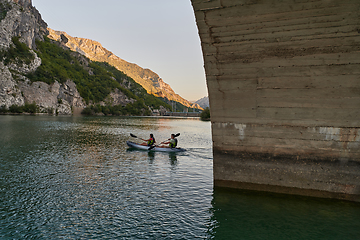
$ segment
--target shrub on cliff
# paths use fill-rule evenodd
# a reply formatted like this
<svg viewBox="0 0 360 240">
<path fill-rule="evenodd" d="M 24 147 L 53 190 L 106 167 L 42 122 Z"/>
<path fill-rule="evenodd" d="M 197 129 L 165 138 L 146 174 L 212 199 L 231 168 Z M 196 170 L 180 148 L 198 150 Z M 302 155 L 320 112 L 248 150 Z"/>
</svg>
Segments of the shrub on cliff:
<svg viewBox="0 0 360 240">
<path fill-rule="evenodd" d="M 38 112 L 39 112 L 39 108 L 36 104 L 35 102 L 30 104 L 28 103 L 27 103 L 22 107 L 23 111 L 24 112 L 25 112 L 29 113 L 34 114 Z"/>
<path fill-rule="evenodd" d="M 0 21 L 4 19 L 6 17 L 7 13 L 11 8 L 11 7 L 10 3 L 4 3 L 0 2 Z"/>
<path fill-rule="evenodd" d="M 6 50 L 2 50 L 0 53 L 0 59 L 5 63 L 3 64 L 7 65 L 11 63 L 21 64 L 25 63 L 26 64 L 30 64 L 35 58 L 34 54 L 30 51 L 30 49 L 26 44 L 19 41 L 20 37 L 14 37 L 12 38 L 12 42 L 13 44 Z"/>
<path fill-rule="evenodd" d="M 34 114 L 39 112 L 39 108 L 36 104 L 35 102 L 33 103 L 25 103 L 25 105 L 21 106 L 14 104 L 16 105 L 12 105 L 8 108 L 4 105 L 0 107 L 0 113 L 12 113 L 16 114 L 23 113 L 27 113 Z"/>
<path fill-rule="evenodd" d="M 21 106 L 15 105 L 13 105 L 9 107 L 9 112 L 12 113 L 23 113 L 23 107 Z"/>
<path fill-rule="evenodd" d="M 4 105 L 0 106 L 0 113 L 6 113 L 10 110 Z"/>
</svg>

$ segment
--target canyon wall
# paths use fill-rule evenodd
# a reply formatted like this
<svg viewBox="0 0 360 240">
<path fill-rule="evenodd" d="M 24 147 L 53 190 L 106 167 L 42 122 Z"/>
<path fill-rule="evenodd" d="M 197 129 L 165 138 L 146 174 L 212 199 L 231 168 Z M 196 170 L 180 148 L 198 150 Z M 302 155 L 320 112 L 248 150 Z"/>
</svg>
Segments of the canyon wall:
<svg viewBox="0 0 360 240">
<path fill-rule="evenodd" d="M 25 75 L 36 70 L 41 64 L 41 60 L 33 50 L 30 50 L 34 57 L 28 64 L 20 61 L 12 62 L 8 64 L 4 64 L 4 59 L 0 59 L 0 107 L 4 107 L 8 108 L 13 105 L 22 106 L 26 103 L 35 103 L 39 107 L 41 112 L 62 114 L 67 115 L 72 114 L 72 108 L 77 107 L 84 108 L 85 104 L 77 90 L 76 85 L 70 80 L 61 84 L 56 81 L 51 85 L 41 82 L 31 82 Z M 43 21 L 39 12 L 32 5 L 32 0 L 0 0 L 1 13 L 3 17 L 0 21 L 0 52 L 6 51 L 12 44 L 12 38 L 16 36 L 19 37 L 20 42 L 24 43 L 31 49 L 36 49 L 35 39 L 43 40 L 43 36 L 48 34 L 47 29 L 47 24 Z"/>
<path fill-rule="evenodd" d="M 360 201 L 360 0 L 286 0 L 282 1 L 268 0 L 192 0 L 202 46 L 210 102 L 214 158 L 214 180 L 215 186 L 229 187 L 321 197 L 327 197 Z"/>
<path fill-rule="evenodd" d="M 189 108 L 195 108 L 202 109 L 199 105 L 190 102 L 174 92 L 170 85 L 164 82 L 159 76 L 159 75 L 149 69 L 145 69 L 133 63 L 128 62 L 115 55 L 115 54 L 103 47 L 100 43 L 93 40 L 83 38 L 73 37 L 62 31 L 56 31 L 48 28 L 49 33 L 48 37 L 56 41 L 62 42 L 64 44 L 70 49 L 81 54 L 94 61 L 107 62 L 130 77 L 144 88 L 150 94 L 152 94 L 157 97 L 165 98 L 169 100 L 178 102 Z"/>
<path fill-rule="evenodd" d="M 35 104 L 38 107 L 37 112 L 47 114 L 55 114 L 68 115 L 80 113 L 87 106 L 89 106 L 81 96 L 74 81 L 68 77 L 62 81 L 56 74 L 60 74 L 63 64 L 56 64 L 53 66 L 46 65 L 46 79 L 48 83 L 38 81 L 30 80 L 29 75 L 35 72 L 42 64 L 42 60 L 34 50 L 37 50 L 41 45 L 36 46 L 36 40 L 44 41 L 44 36 L 48 35 L 47 25 L 36 8 L 32 6 L 32 0 L 0 0 L 0 113 L 3 114 L 9 112 L 21 112 L 18 107 Z M 120 105 L 124 106 L 130 103 L 134 103 L 135 99 L 129 97 L 123 92 L 115 87 L 104 100 L 96 103 L 103 105 Z M 86 70 L 89 75 L 94 75 L 93 71 L 88 67 L 90 61 L 82 55 L 74 52 L 69 57 L 76 60 Z M 64 44 L 57 42 L 56 44 L 64 49 L 68 49 Z M 133 83 L 127 82 L 126 87 L 131 87 Z M 56 60 L 51 58 L 44 61 L 52 62 Z M 62 57 L 55 52 L 53 57 Z"/>
</svg>

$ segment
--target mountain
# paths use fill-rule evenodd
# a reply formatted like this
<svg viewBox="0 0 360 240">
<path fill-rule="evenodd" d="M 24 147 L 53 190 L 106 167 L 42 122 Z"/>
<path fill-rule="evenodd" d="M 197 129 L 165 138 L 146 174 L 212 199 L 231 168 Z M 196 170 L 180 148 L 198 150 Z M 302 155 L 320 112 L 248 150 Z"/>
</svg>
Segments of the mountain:
<svg viewBox="0 0 360 240">
<path fill-rule="evenodd" d="M 40 14 L 32 5 L 31 0 L 0 0 L 0 113 L 15 113 L 28 112 L 33 113 L 37 112 L 53 114 L 64 114 L 69 115 L 78 110 L 85 109 L 88 114 L 137 115 L 150 115 L 151 111 L 158 112 L 167 111 L 172 107 L 160 99 L 150 94 L 130 77 L 106 63 L 93 61 L 80 53 L 72 51 L 62 42 L 55 41 L 48 38 L 47 24 L 42 19 Z"/>
<path fill-rule="evenodd" d="M 190 102 L 174 92 L 172 88 L 166 83 L 155 73 L 149 69 L 145 69 L 133 63 L 128 62 L 115 55 L 110 51 L 105 48 L 98 42 L 89 39 L 73 37 L 62 31 L 56 31 L 48 28 L 49 33 L 48 37 L 64 44 L 72 50 L 82 54 L 92 60 L 102 62 L 106 62 L 123 72 L 146 89 L 147 92 L 156 96 L 159 97 L 178 102 L 187 107 L 202 109 L 199 105 Z"/>
<path fill-rule="evenodd" d="M 204 109 L 207 107 L 209 107 L 209 99 L 206 95 L 206 97 L 204 97 L 194 102 Z"/>
</svg>

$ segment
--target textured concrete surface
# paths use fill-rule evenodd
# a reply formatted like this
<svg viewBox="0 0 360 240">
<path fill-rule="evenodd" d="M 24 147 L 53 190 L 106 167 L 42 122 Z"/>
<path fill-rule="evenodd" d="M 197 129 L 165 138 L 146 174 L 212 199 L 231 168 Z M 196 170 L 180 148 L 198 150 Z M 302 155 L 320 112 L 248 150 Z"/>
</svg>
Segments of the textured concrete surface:
<svg viewBox="0 0 360 240">
<path fill-rule="evenodd" d="M 281 192 L 291 192 L 295 194 L 320 196 L 356 200 L 360 193 L 360 0 L 287 0 L 283 1 L 265 0 L 256 1 L 248 0 L 192 0 L 202 45 L 210 103 L 214 152 L 214 180 L 216 185 Z"/>
</svg>

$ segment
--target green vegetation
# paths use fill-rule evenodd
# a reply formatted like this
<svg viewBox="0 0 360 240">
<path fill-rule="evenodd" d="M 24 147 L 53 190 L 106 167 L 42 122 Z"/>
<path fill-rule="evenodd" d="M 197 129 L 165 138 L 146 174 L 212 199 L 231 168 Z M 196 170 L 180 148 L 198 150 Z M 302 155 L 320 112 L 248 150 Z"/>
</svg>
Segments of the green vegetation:
<svg viewBox="0 0 360 240">
<path fill-rule="evenodd" d="M 5 63 L 3 64 L 8 65 L 10 63 L 14 63 L 21 64 L 25 63 L 26 64 L 30 64 L 35 58 L 34 54 L 30 51 L 30 49 L 26 44 L 19 41 L 20 37 L 13 37 L 12 40 L 13 45 L 12 45 L 6 50 L 2 50 L 0 53 L 0 59 Z"/>
<path fill-rule="evenodd" d="M 4 3 L 0 2 L 0 21 L 4 19 L 6 17 L 7 13 L 11 8 L 11 7 L 10 3 Z"/>
<path fill-rule="evenodd" d="M 208 107 L 204 109 L 200 115 L 200 119 L 204 121 L 209 121 L 210 119 L 210 110 Z"/>
<path fill-rule="evenodd" d="M 170 106 L 155 96 L 147 94 L 146 90 L 144 89 L 131 78 L 115 68 L 106 63 L 94 62 L 77 53 L 64 49 L 45 36 L 45 41 L 36 41 L 37 49 L 37 54 L 42 60 L 41 66 L 34 72 L 26 76 L 32 81 L 42 81 L 46 83 L 51 84 L 56 81 L 63 83 L 70 79 L 75 83 L 80 94 L 87 104 L 95 104 L 102 101 L 106 102 L 106 99 L 113 90 L 117 88 L 124 93 L 127 97 L 135 100 L 134 103 L 124 107 L 118 106 L 114 107 L 108 106 L 99 108 L 95 106 L 89 106 L 84 112 L 84 114 L 89 114 L 101 112 L 117 115 L 149 115 L 148 106 L 158 109 L 161 105 L 170 110 Z M 128 90 L 124 85 L 130 86 Z"/>
<path fill-rule="evenodd" d="M 56 81 L 63 83 L 70 79 L 74 81 L 80 94 L 88 105 L 90 101 L 96 103 L 104 100 L 113 89 L 121 87 L 113 78 L 111 74 L 96 64 L 89 61 L 69 50 L 65 50 L 59 46 L 53 43 L 47 37 L 45 40 L 36 42 L 38 50 L 37 54 L 42 60 L 41 66 L 33 73 L 28 74 L 27 77 L 32 81 L 41 81 L 50 84 L 54 83 Z"/>
<path fill-rule="evenodd" d="M 147 93 L 147 91 L 139 84 L 135 82 L 132 78 L 128 76 L 124 73 L 118 70 L 114 67 L 105 62 L 96 62 L 94 63 L 105 69 L 109 72 L 112 73 L 116 80 L 117 81 L 122 85 L 129 85 L 129 89 L 122 87 L 118 88 L 129 97 L 136 99 L 137 96 L 139 99 L 143 99 L 145 104 L 155 109 L 159 109 L 161 105 L 162 106 L 169 109 L 171 108 L 169 104 L 165 103 L 166 102 L 160 99 L 162 98 L 158 98 L 153 95 Z M 126 83 L 131 83 L 129 84 Z"/>
<path fill-rule="evenodd" d="M 39 107 L 35 104 L 37 103 L 30 103 L 32 104 L 27 103 L 23 106 L 13 105 L 8 108 L 5 106 L 4 105 L 0 107 L 0 113 L 15 113 L 13 114 L 20 113 L 27 113 L 34 114 L 39 112 Z"/>
<path fill-rule="evenodd" d="M 112 115 L 116 116 L 127 115 L 150 115 L 151 113 L 149 109 L 146 109 L 142 108 L 142 104 L 141 101 L 135 101 L 137 102 L 127 104 L 126 106 L 117 105 L 113 106 L 109 105 L 105 106 L 97 105 L 91 105 L 85 108 L 82 112 L 82 114 L 87 115 L 95 115 L 101 113 L 105 115 Z"/>
</svg>

